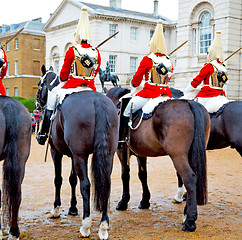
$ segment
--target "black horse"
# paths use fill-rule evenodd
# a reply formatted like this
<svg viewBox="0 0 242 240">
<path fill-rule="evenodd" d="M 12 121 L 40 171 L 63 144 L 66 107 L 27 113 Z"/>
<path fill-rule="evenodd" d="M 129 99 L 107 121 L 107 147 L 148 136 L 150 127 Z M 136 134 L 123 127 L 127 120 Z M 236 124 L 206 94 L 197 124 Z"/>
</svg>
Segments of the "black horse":
<svg viewBox="0 0 242 240">
<path fill-rule="evenodd" d="M 231 148 L 235 148 L 238 153 L 242 156 L 242 101 L 231 101 L 224 106 L 215 114 L 210 114 L 211 122 L 210 136 L 208 141 L 207 150 L 221 149 L 230 146 Z M 172 96 L 175 98 L 179 98 L 183 96 L 183 92 L 177 89 L 171 88 Z M 178 174 L 178 189 L 181 189 L 183 186 L 182 180 Z M 176 195 L 182 196 L 182 191 Z M 182 198 L 177 202 L 182 202 Z"/>
<path fill-rule="evenodd" d="M 103 90 L 104 88 L 104 82 L 106 82 L 111 81 L 114 87 L 118 87 L 117 82 L 118 80 L 119 82 L 119 79 L 117 75 L 111 74 L 110 73 L 110 77 L 108 80 L 107 77 L 106 71 L 102 71 L 101 67 L 99 70 L 99 77 L 102 87 Z"/>
<path fill-rule="evenodd" d="M 118 141 L 118 116 L 115 108 L 111 100 L 102 94 L 91 90 L 87 90 L 75 93 L 67 97 L 61 105 L 61 110 L 58 110 L 55 118 L 52 124 L 50 140 L 51 152 L 55 168 L 55 187 L 56 189 L 54 207 L 51 217 L 55 218 L 60 216 L 59 209 L 61 205 L 60 193 L 62 182 L 61 168 L 63 154 L 72 158 L 72 170 L 69 180 L 72 187 L 72 193 L 71 206 L 69 210 L 69 214 L 75 215 L 77 214 L 75 190 L 77 183 L 77 175 L 80 181 L 80 187 L 83 200 L 83 218 L 80 232 L 83 237 L 89 237 L 91 224 L 90 213 L 90 182 L 88 176 L 88 157 L 92 153 L 92 173 L 95 191 L 94 192 L 95 208 L 102 213 L 102 217 L 99 229 L 99 235 L 100 239 L 108 239 L 108 233 L 109 219 L 107 214 L 108 208 L 108 204 L 111 188 L 111 175 L 113 163 L 113 157 L 117 147 Z M 50 84 L 57 76 L 53 71 L 47 71 L 42 67 L 43 78 L 38 83 L 39 89 L 37 95 L 37 100 L 41 108 L 46 102 L 48 91 Z"/>
<path fill-rule="evenodd" d="M 193 231 L 196 229 L 197 209 L 197 204 L 200 205 L 206 204 L 207 200 L 206 169 L 206 145 L 208 140 L 210 127 L 210 121 L 208 113 L 202 105 L 193 101 L 181 100 L 168 100 L 159 105 L 156 109 L 152 117 L 147 120 L 143 120 L 137 129 L 130 129 L 130 143 L 131 153 L 137 156 L 139 168 L 139 178 L 142 184 L 143 194 L 139 207 L 142 209 L 149 208 L 150 204 L 150 194 L 147 183 L 147 170 L 146 165 L 147 161 L 147 157 L 152 157 L 168 155 L 170 156 L 177 171 L 181 175 L 186 187 L 188 190 L 188 199 L 184 211 L 186 218 L 183 229 L 185 231 Z M 127 148 L 117 150 L 122 167 L 122 172 L 123 194 L 121 199 L 116 209 L 119 210 L 126 210 L 130 199 L 129 184 L 130 178 L 129 159 L 127 159 Z M 110 97 L 116 106 L 121 97 L 129 91 L 118 86 L 118 88 L 113 88 L 108 91 L 106 96 Z M 139 116 L 133 121 L 133 126 L 137 126 L 140 122 Z"/>
<path fill-rule="evenodd" d="M 21 193 L 22 195 L 21 186 L 25 172 L 25 165 L 30 153 L 30 149 L 32 128 L 30 116 L 29 112 L 26 109 L 20 102 L 12 98 L 5 96 L 0 96 L 0 160 L 4 160 L 3 167 L 3 197 L 2 201 L 3 205 L 3 219 L 6 219 L 9 226 L 10 226 L 9 239 L 19 239 L 20 232 L 18 225 L 18 215 L 21 202 Z M 0 226 L 0 232 L 1 230 L 1 224 Z M 2 239 L 1 235 L 0 239 Z"/>
</svg>

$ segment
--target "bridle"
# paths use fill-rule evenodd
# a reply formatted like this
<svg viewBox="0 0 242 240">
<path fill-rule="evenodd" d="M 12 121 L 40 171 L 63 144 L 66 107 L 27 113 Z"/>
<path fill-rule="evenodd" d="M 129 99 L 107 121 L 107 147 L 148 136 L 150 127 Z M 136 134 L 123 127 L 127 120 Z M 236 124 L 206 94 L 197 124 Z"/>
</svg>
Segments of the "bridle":
<svg viewBox="0 0 242 240">
<path fill-rule="evenodd" d="M 47 83 L 46 78 L 48 74 L 49 73 L 54 71 L 48 70 L 41 78 L 38 84 L 38 92 L 37 90 L 35 105 L 36 109 L 40 109 L 40 111 L 44 111 L 46 107 L 46 101 L 44 104 L 41 100 L 41 95 L 43 90 L 46 90 L 47 92 Z"/>
</svg>

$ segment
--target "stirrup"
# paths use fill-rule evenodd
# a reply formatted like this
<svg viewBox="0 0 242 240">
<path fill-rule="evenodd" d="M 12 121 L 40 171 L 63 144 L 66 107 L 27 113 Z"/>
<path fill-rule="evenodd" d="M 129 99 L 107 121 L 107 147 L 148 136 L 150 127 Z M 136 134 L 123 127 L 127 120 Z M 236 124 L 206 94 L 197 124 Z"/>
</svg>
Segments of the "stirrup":
<svg viewBox="0 0 242 240">
<path fill-rule="evenodd" d="M 48 134 L 47 133 L 41 134 L 41 132 L 40 132 L 38 133 L 37 134 L 36 138 L 37 142 L 41 145 L 44 145 L 48 137 Z"/>
</svg>

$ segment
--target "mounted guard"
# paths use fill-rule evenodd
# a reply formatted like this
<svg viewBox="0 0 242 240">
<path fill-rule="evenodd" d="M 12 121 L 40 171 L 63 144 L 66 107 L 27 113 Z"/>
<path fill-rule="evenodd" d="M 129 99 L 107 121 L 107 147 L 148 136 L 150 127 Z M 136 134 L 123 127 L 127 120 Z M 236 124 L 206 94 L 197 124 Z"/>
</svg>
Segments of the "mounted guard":
<svg viewBox="0 0 242 240">
<path fill-rule="evenodd" d="M 223 62 L 223 53 L 221 37 L 221 32 L 217 31 L 215 35 L 214 39 L 208 50 L 207 57 L 208 62 L 204 64 L 199 73 L 188 85 L 184 91 L 185 95 L 183 98 L 188 98 L 192 97 L 193 98 L 200 103 L 211 113 L 217 111 L 219 107 L 228 102 L 228 100 L 224 91 L 223 88 L 226 83 L 228 79 L 226 75 L 227 71 Z M 204 84 L 203 85 L 200 91 L 196 89 L 200 84 Z"/>
<path fill-rule="evenodd" d="M 100 67 L 101 61 L 101 57 L 98 49 L 91 46 L 92 39 L 91 38 L 90 25 L 88 16 L 87 9 L 83 7 L 76 31 L 74 35 L 76 44 L 68 49 L 65 56 L 64 63 L 61 70 L 60 75 L 60 83 L 58 78 L 53 82 L 53 86 L 48 91 L 47 107 L 46 108 L 41 130 L 40 131 L 37 136 L 37 140 L 39 144 L 44 145 L 47 138 L 50 126 L 50 119 L 53 112 L 57 97 L 61 103 L 66 95 L 74 92 L 78 92 L 84 90 L 90 90 L 97 91 L 94 83 L 95 79 Z"/>
<path fill-rule="evenodd" d="M 150 43 L 149 54 L 142 59 L 138 68 L 131 81 L 131 96 L 135 96 L 131 100 L 128 98 L 122 98 L 121 103 L 120 121 L 119 142 L 118 148 L 122 149 L 124 146 L 126 135 L 126 130 L 128 126 L 129 119 L 131 111 L 131 104 L 133 107 L 132 113 L 133 113 L 140 109 L 147 103 L 152 99 L 162 96 L 160 97 L 164 100 L 171 98 L 171 92 L 167 84 L 170 81 L 173 70 L 173 65 L 171 60 L 167 54 L 166 46 L 163 31 L 162 21 L 159 20 L 156 27 L 155 31 Z"/>
</svg>

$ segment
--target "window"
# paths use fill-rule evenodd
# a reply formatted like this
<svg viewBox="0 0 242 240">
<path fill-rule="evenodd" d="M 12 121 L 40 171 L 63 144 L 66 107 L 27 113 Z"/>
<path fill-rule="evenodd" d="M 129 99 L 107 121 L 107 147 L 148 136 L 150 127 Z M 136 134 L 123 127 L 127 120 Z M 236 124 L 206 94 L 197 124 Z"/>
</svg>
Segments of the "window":
<svg viewBox="0 0 242 240">
<path fill-rule="evenodd" d="M 153 36 L 155 31 L 154 30 L 150 30 L 150 40 L 151 40 Z"/>
<path fill-rule="evenodd" d="M 137 57 L 130 57 L 130 73 L 135 73 L 137 68 Z"/>
<path fill-rule="evenodd" d="M 17 97 L 18 97 L 18 87 L 15 87 L 14 90 L 14 96 Z"/>
<path fill-rule="evenodd" d="M 138 28 L 136 27 L 131 27 L 130 30 L 130 40 L 137 40 L 137 32 Z"/>
<path fill-rule="evenodd" d="M 207 53 L 208 49 L 211 44 L 212 36 L 212 31 L 211 18 L 211 14 L 208 12 L 206 12 L 202 14 L 200 22 L 200 33 L 199 40 L 199 52 L 200 54 L 204 54 Z"/>
<path fill-rule="evenodd" d="M 35 38 L 33 42 L 33 49 L 36 50 L 40 50 L 40 39 Z"/>
<path fill-rule="evenodd" d="M 54 70 L 56 74 L 59 74 L 59 60 L 55 60 L 54 63 Z"/>
<path fill-rule="evenodd" d="M 40 61 L 33 61 L 33 75 L 35 75 L 39 76 L 40 74 Z"/>
<path fill-rule="evenodd" d="M 9 96 L 9 88 L 6 88 L 6 96 Z"/>
<path fill-rule="evenodd" d="M 10 49 L 9 43 L 7 43 L 6 47 L 6 51 L 9 51 Z"/>
<path fill-rule="evenodd" d="M 110 72 L 116 72 L 116 56 L 112 55 L 110 55 L 109 58 Z"/>
<path fill-rule="evenodd" d="M 15 41 L 15 50 L 19 49 L 18 48 L 18 38 L 16 38 Z"/>
<path fill-rule="evenodd" d="M 117 32 L 117 25 L 113 24 L 110 24 L 109 27 L 109 36 L 111 36 L 115 33 Z M 117 35 L 115 35 L 114 37 L 115 39 Z"/>
<path fill-rule="evenodd" d="M 18 75 L 18 61 L 15 61 L 15 75 Z"/>
</svg>

